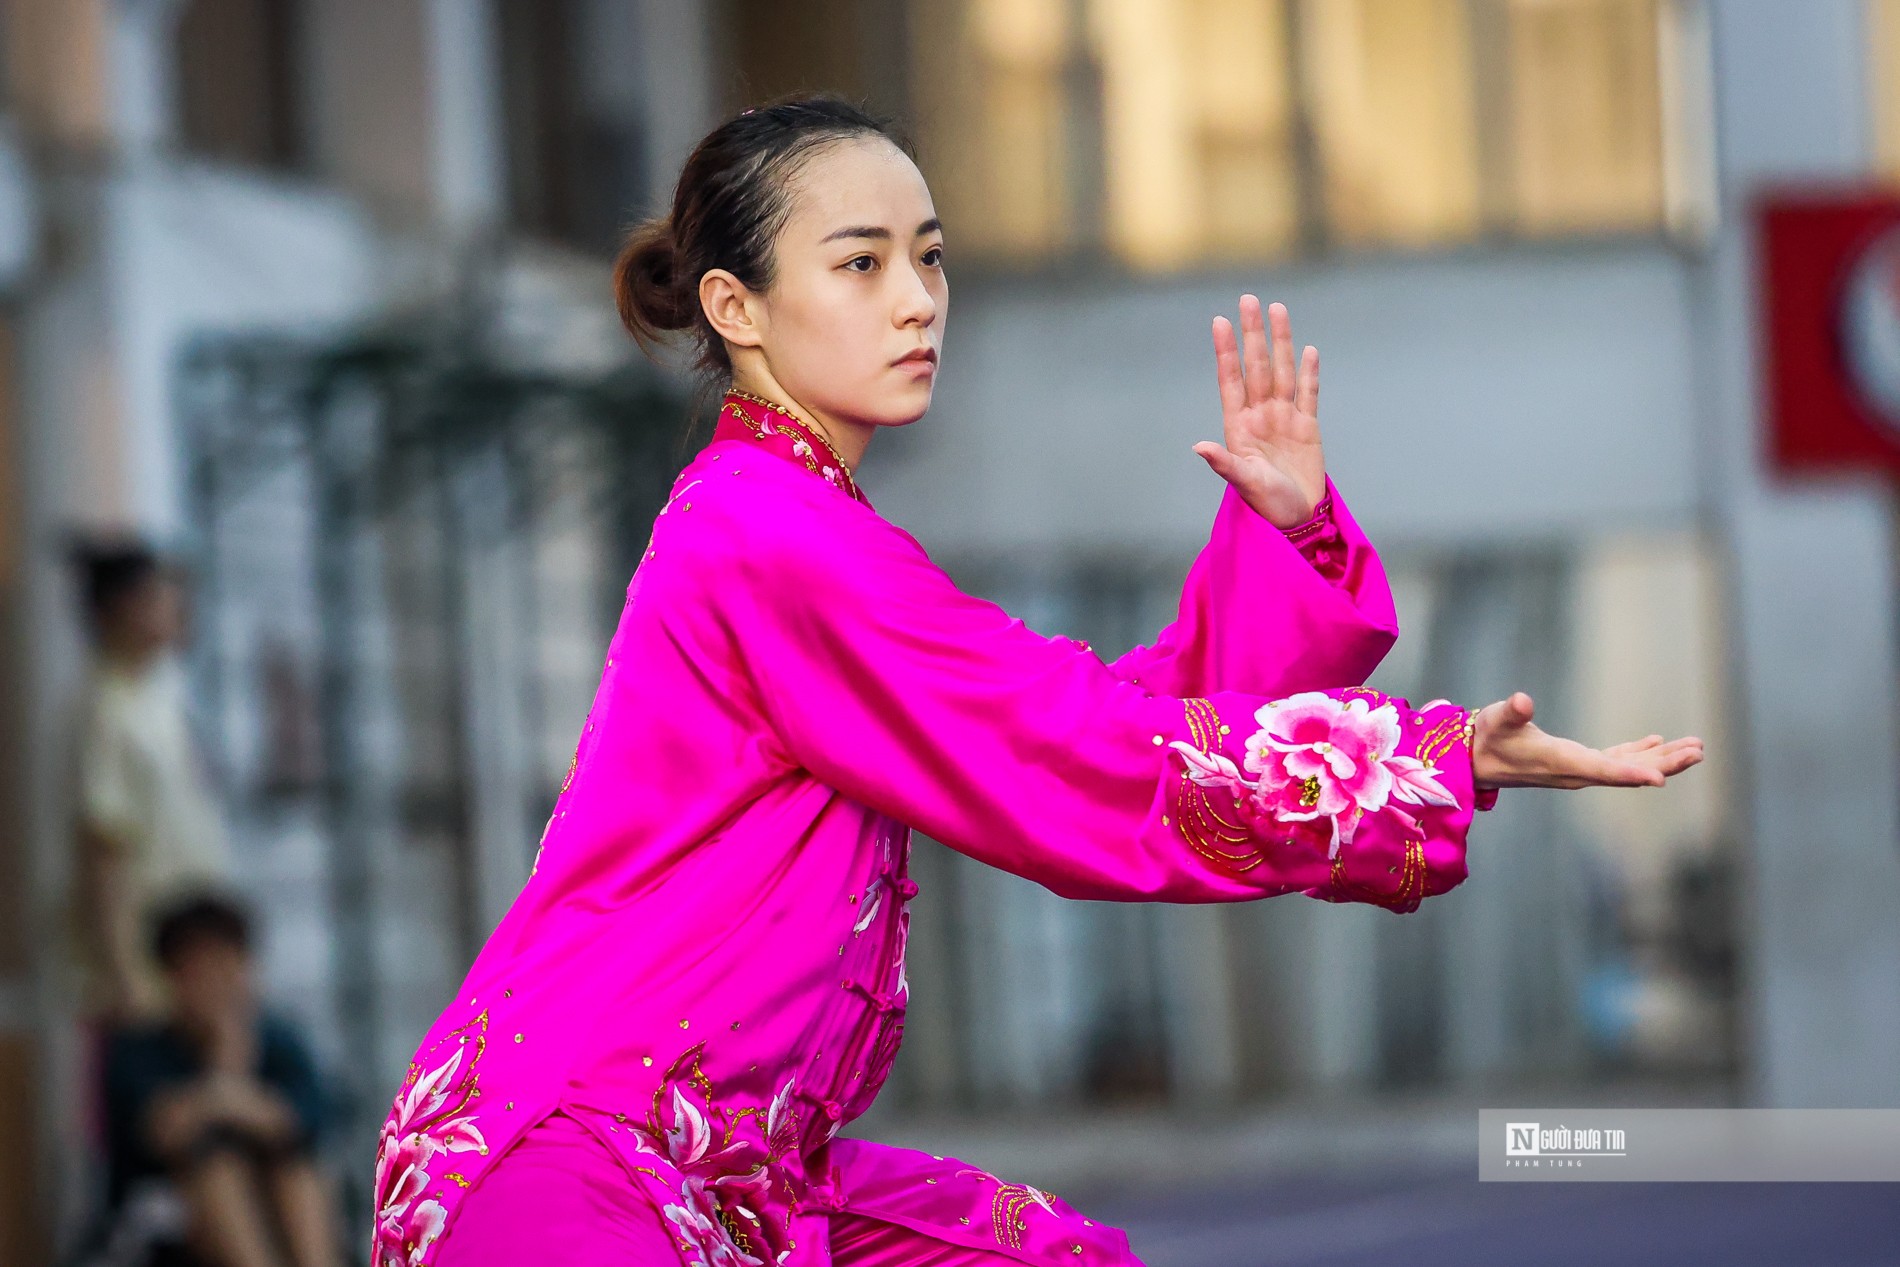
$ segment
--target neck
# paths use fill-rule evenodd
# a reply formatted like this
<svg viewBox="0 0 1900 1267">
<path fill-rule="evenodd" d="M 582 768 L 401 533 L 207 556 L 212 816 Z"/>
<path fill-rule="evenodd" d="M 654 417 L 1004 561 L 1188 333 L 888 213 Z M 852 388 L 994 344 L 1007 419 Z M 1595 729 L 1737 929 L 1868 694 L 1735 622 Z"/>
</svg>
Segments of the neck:
<svg viewBox="0 0 1900 1267">
<path fill-rule="evenodd" d="M 847 473 L 855 475 L 878 425 L 843 418 L 806 406 L 782 387 L 766 368 L 760 367 L 741 372 L 736 366 L 731 386 L 774 402 L 811 427 L 833 446 L 846 465 Z"/>
</svg>

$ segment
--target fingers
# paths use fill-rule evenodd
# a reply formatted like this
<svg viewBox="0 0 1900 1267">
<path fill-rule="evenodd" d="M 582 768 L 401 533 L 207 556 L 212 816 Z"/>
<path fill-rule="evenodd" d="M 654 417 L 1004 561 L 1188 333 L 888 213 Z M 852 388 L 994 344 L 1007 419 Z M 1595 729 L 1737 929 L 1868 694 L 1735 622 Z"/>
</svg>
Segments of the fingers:
<svg viewBox="0 0 1900 1267">
<path fill-rule="evenodd" d="M 1205 460 L 1214 471 L 1224 479 L 1231 479 L 1236 469 L 1236 458 L 1223 446 L 1213 441 L 1202 441 L 1193 446 L 1194 451 Z"/>
<path fill-rule="evenodd" d="M 1550 737 L 1546 751 L 1547 769 L 1552 778 L 1548 786 L 1572 789 L 1595 786 L 1623 787 L 1661 785 L 1663 776 L 1644 761 L 1617 757 L 1606 750 L 1598 750 L 1569 739 Z"/>
<path fill-rule="evenodd" d="M 1704 751 L 1698 743 L 1691 747 L 1686 747 L 1670 752 L 1658 759 L 1657 768 L 1666 776 L 1674 776 L 1704 761 Z"/>
<path fill-rule="evenodd" d="M 1497 710 L 1489 720 L 1493 725 L 1506 726 L 1521 726 L 1529 724 L 1534 716 L 1534 703 L 1529 695 L 1519 691 L 1502 700 L 1487 706 L 1482 712 Z"/>
<path fill-rule="evenodd" d="M 1632 756 L 1618 758 L 1609 749 L 1597 754 L 1597 768 L 1589 772 L 1589 785 L 1614 786 L 1663 786 L 1668 778 L 1700 764 L 1705 756 L 1700 738 L 1688 737 L 1668 742 L 1651 744 Z"/>
<path fill-rule="evenodd" d="M 1703 744 L 1700 738 L 1691 736 L 1664 742 L 1660 735 L 1651 735 L 1639 740 L 1631 741 L 1601 750 L 1604 756 L 1623 762 L 1639 764 L 1661 771 L 1666 775 L 1674 775 L 1700 763 L 1704 757 Z"/>
<path fill-rule="evenodd" d="M 1243 381 L 1240 355 L 1232 325 L 1225 315 L 1213 318 L 1212 333 L 1216 361 L 1217 381 L 1224 423 L 1230 438 L 1238 414 L 1246 403 L 1247 386 Z"/>
<path fill-rule="evenodd" d="M 1644 760 L 1650 762 L 1666 776 L 1674 776 L 1704 761 L 1704 750 L 1702 742 L 1698 737 L 1687 737 L 1661 745 L 1644 755 Z"/>
<path fill-rule="evenodd" d="M 1259 298 L 1251 294 L 1242 294 L 1240 302 L 1242 351 L 1242 365 L 1245 376 L 1246 401 L 1252 405 L 1264 400 L 1274 388 L 1278 357 L 1277 346 L 1270 352 Z"/>
<path fill-rule="evenodd" d="M 1596 780 L 1600 786 L 1662 786 L 1666 780 L 1664 772 L 1648 765 L 1626 762 L 1606 761 L 1602 772 Z"/>
<path fill-rule="evenodd" d="M 1296 371 L 1289 316 L 1285 305 L 1277 302 L 1269 306 L 1268 317 L 1272 338 L 1272 396 L 1291 403 L 1296 397 Z"/>
<path fill-rule="evenodd" d="M 1319 389 L 1319 354 L 1315 347 L 1308 345 L 1302 352 L 1295 397 L 1295 405 L 1297 409 L 1311 417 L 1317 417 Z"/>
</svg>

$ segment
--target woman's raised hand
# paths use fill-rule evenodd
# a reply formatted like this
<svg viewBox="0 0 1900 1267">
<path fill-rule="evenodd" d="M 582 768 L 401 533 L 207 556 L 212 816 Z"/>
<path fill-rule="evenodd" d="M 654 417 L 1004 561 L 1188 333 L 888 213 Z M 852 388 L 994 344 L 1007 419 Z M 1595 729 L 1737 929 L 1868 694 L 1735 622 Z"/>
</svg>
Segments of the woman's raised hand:
<svg viewBox="0 0 1900 1267">
<path fill-rule="evenodd" d="M 1213 332 L 1225 444 L 1205 440 L 1192 446 L 1217 474 L 1232 484 L 1249 506 L 1280 528 L 1293 528 L 1310 517 L 1325 492 L 1325 473 L 1317 416 L 1318 389 L 1318 351 L 1309 344 L 1296 362 L 1287 309 L 1280 303 L 1271 304 L 1264 322 L 1259 298 L 1248 293 L 1241 297 L 1241 345 L 1237 348 L 1232 325 L 1224 315 L 1213 318 Z M 1265 328 L 1271 322 L 1271 346 Z"/>
<path fill-rule="evenodd" d="M 1473 778 L 1478 787 L 1543 787 L 1572 789 L 1595 786 L 1662 786 L 1668 777 L 1682 772 L 1703 761 L 1703 741 L 1693 736 L 1666 741 L 1658 734 L 1599 750 L 1549 734 L 1532 723 L 1534 704 L 1529 695 L 1518 691 L 1505 700 L 1488 705 L 1477 713 L 1473 743 Z"/>
</svg>

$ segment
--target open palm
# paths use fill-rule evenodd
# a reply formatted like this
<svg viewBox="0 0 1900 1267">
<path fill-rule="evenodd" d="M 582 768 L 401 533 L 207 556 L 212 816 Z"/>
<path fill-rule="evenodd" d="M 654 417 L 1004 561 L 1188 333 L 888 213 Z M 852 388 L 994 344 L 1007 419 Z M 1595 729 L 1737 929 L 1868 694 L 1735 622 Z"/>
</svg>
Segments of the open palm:
<svg viewBox="0 0 1900 1267">
<path fill-rule="evenodd" d="M 1279 528 L 1293 528 L 1311 516 L 1325 492 L 1325 472 L 1317 415 L 1319 380 L 1318 351 L 1309 344 L 1296 361 L 1287 311 L 1283 304 L 1271 304 L 1264 321 L 1259 298 L 1247 293 L 1241 296 L 1241 340 L 1237 347 L 1232 325 L 1224 315 L 1215 317 L 1212 329 L 1225 442 L 1201 441 L 1192 447 L 1216 473 L 1233 485 L 1247 504 Z"/>
<path fill-rule="evenodd" d="M 1473 778 L 1479 787 L 1539 787 L 1567 789 L 1602 786 L 1656 786 L 1703 761 L 1704 747 L 1700 737 L 1690 736 L 1667 741 L 1655 734 L 1600 750 L 1546 732 L 1534 724 L 1534 700 L 1522 691 L 1487 706 L 1476 715 L 1473 749 Z"/>
</svg>

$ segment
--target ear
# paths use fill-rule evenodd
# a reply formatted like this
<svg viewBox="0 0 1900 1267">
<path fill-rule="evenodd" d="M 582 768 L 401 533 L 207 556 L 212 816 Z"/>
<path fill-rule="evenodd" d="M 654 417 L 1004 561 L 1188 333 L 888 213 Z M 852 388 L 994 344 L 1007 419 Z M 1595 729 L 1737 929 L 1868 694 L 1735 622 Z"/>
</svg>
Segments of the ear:
<svg viewBox="0 0 1900 1267">
<path fill-rule="evenodd" d="M 699 299 L 702 309 L 714 331 L 729 343 L 744 347 L 759 347 L 764 340 L 760 325 L 761 305 L 756 294 L 727 269 L 711 269 L 702 275 L 699 285 Z"/>
</svg>

